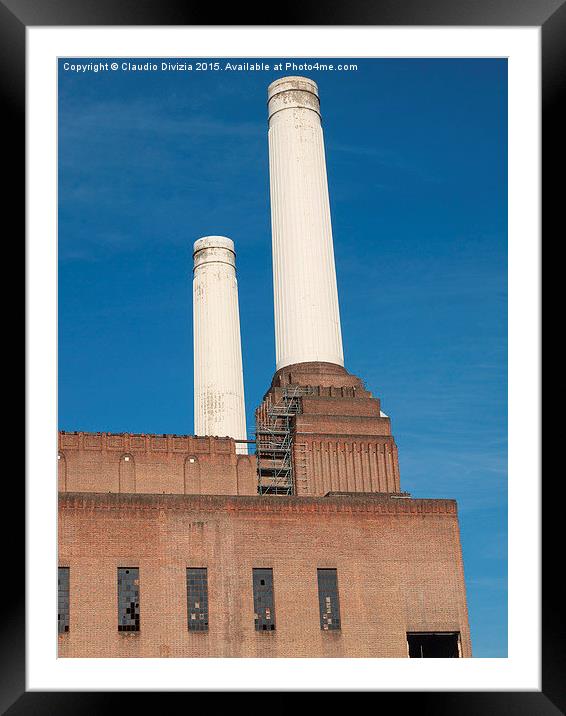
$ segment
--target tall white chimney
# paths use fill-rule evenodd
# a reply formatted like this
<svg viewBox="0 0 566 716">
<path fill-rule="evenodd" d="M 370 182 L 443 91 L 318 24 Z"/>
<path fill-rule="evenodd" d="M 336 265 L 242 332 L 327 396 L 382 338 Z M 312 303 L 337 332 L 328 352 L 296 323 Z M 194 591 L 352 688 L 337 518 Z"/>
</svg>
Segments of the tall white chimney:
<svg viewBox="0 0 566 716">
<path fill-rule="evenodd" d="M 208 236 L 194 242 L 193 315 L 194 343 L 194 431 L 196 435 L 227 436 L 242 440 L 246 440 L 246 425 L 237 283 L 235 267 L 235 253 L 233 240 L 220 236 Z M 236 453 L 247 454 L 247 445 L 236 443 Z"/>
<path fill-rule="evenodd" d="M 284 77 L 270 84 L 268 90 L 270 182 L 276 349 L 276 369 L 300 362 L 324 361 L 343 366 L 343 353 L 323 136 L 317 84 L 305 77 Z"/>
</svg>

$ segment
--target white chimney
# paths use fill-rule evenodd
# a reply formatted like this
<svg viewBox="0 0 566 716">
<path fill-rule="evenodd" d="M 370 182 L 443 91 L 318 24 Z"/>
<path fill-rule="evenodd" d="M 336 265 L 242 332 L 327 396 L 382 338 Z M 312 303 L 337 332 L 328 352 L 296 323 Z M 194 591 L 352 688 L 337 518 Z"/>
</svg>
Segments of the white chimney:
<svg viewBox="0 0 566 716">
<path fill-rule="evenodd" d="M 295 363 L 321 361 L 344 365 L 336 278 L 323 137 L 317 84 L 305 77 L 284 77 L 270 84 L 268 90 L 270 183 L 276 348 L 276 369 Z"/>
<path fill-rule="evenodd" d="M 197 240 L 194 245 L 193 311 L 194 345 L 194 431 L 196 435 L 227 436 L 242 440 L 246 440 L 246 425 L 237 282 L 235 268 L 235 253 L 233 240 L 219 236 L 209 236 Z M 236 443 L 236 453 L 247 454 L 247 445 Z"/>
</svg>

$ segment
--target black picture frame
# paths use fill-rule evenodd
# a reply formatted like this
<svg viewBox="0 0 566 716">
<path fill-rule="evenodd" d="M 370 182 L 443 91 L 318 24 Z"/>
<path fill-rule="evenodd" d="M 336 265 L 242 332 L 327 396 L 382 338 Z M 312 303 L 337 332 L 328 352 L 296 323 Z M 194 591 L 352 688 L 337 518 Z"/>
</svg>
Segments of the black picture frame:
<svg viewBox="0 0 566 716">
<path fill-rule="evenodd" d="M 362 0 L 328 4 L 309 2 L 267 5 L 260 18 L 256 5 L 236 3 L 224 8 L 175 0 L 0 0 L 0 95 L 5 126 L 4 151 L 9 157 L 4 173 L 9 179 L 4 191 L 4 211 L 12 215 L 10 225 L 25 224 L 25 31 L 28 26 L 143 25 L 279 25 L 284 16 L 286 25 L 509 26 L 538 26 L 542 27 L 543 213 L 543 227 L 561 227 L 558 214 L 563 198 L 563 182 L 553 182 L 563 169 L 559 148 L 565 118 L 559 106 L 566 75 L 566 0 L 405 0 L 369 2 Z M 543 493 L 542 623 L 542 690 L 538 692 L 389 692 L 376 694 L 380 707 L 385 699 L 393 698 L 396 709 L 414 709 L 420 714 L 461 714 L 495 714 L 556 715 L 566 711 L 566 650 L 562 637 L 564 618 L 561 591 L 554 577 L 559 560 L 550 525 L 560 524 L 558 511 L 562 504 L 557 485 Z M 129 706 L 142 695 L 146 709 L 155 703 L 153 693 L 28 692 L 25 687 L 25 555 L 14 546 L 24 544 L 23 520 L 12 523 L 4 519 L 4 595 L 7 599 L 1 622 L 0 643 L 0 711 L 14 716 L 21 714 L 100 714 L 117 702 Z M 4 483 L 6 511 L 24 515 L 24 482 L 11 475 Z"/>
</svg>

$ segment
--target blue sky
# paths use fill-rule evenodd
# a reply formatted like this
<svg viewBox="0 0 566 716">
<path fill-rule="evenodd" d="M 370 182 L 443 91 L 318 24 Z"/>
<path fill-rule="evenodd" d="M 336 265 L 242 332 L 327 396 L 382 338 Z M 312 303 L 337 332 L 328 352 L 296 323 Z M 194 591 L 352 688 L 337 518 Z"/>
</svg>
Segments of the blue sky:
<svg viewBox="0 0 566 716">
<path fill-rule="evenodd" d="M 346 368 L 363 378 L 390 418 L 399 449 L 402 487 L 416 497 L 449 497 L 458 499 L 474 656 L 507 656 L 507 66 L 505 60 L 354 60 L 359 69 L 351 72 L 303 72 L 320 86 Z M 192 243 L 202 235 L 227 235 L 236 242 L 248 429 L 253 432 L 253 413 L 275 372 L 266 111 L 266 85 L 286 72 L 67 72 L 59 62 L 59 427 L 66 430 L 192 434 Z"/>
</svg>

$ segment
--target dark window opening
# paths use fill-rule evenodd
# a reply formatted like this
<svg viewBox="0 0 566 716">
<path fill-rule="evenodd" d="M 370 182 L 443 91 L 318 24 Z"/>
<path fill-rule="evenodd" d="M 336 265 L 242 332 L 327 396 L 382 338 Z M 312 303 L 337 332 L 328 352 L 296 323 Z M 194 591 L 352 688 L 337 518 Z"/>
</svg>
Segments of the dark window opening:
<svg viewBox="0 0 566 716">
<path fill-rule="evenodd" d="M 335 630 L 340 630 L 341 626 L 339 601 L 336 569 L 317 569 L 318 579 L 319 606 L 320 618 L 320 625 L 321 629 L 326 631 Z"/>
<path fill-rule="evenodd" d="M 139 588 L 139 568 L 118 568 L 118 631 L 132 631 L 136 632 L 140 630 Z"/>
<path fill-rule="evenodd" d="M 459 632 L 421 632 L 417 633 L 407 633 L 407 639 L 410 658 L 460 658 L 459 638 L 460 636 Z"/>
<path fill-rule="evenodd" d="M 69 631 L 69 567 L 58 567 L 58 633 L 64 633 Z"/>
<path fill-rule="evenodd" d="M 208 599 L 207 568 L 187 568 L 187 589 L 188 611 L 188 627 L 189 631 L 207 631 L 209 622 Z"/>
<path fill-rule="evenodd" d="M 274 592 L 273 589 L 273 569 L 253 569 L 253 590 L 255 631 L 275 631 L 275 626 Z"/>
</svg>

